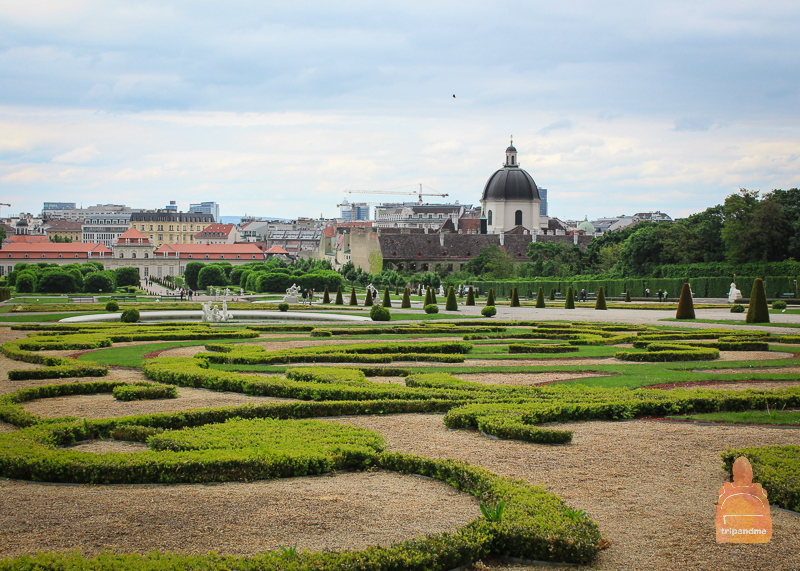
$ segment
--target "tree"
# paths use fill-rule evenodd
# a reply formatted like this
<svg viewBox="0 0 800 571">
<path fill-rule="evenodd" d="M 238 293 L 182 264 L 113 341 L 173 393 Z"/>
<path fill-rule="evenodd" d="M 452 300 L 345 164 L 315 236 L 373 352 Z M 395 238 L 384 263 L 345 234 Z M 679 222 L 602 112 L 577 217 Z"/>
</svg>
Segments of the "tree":
<svg viewBox="0 0 800 571">
<path fill-rule="evenodd" d="M 401 304 L 401 308 L 411 308 L 410 294 L 410 290 L 407 286 L 404 290 L 403 296 Z"/>
<path fill-rule="evenodd" d="M 745 323 L 770 323 L 769 311 L 764 284 L 763 280 L 757 278 L 754 282 L 750 297 L 749 305 Z M 17 281 L 19 282 L 19 277 Z"/>
<path fill-rule="evenodd" d="M 371 288 L 367 288 L 366 293 L 364 305 L 365 307 L 369 307 L 373 305 L 373 301 L 372 297 Z"/>
<path fill-rule="evenodd" d="M 350 301 L 349 305 L 352 306 L 357 306 L 358 304 L 357 298 L 356 295 L 355 287 L 352 287 L 351 292 Z"/>
<path fill-rule="evenodd" d="M 495 300 L 494 289 L 490 287 L 487 297 L 486 306 L 494 306 L 495 304 Z"/>
<path fill-rule="evenodd" d="M 515 275 L 517 266 L 517 262 L 504 250 L 498 248 L 486 265 L 487 275 L 490 279 L 501 280 L 509 279 Z"/>
<path fill-rule="evenodd" d="M 475 298 L 472 286 L 469 286 L 468 291 L 466 303 L 465 305 L 470 306 L 475 306 Z"/>
<path fill-rule="evenodd" d="M 511 298 L 510 307 L 520 307 L 520 301 L 519 299 L 517 287 L 512 288 L 512 294 Z"/>
<path fill-rule="evenodd" d="M 575 309 L 574 300 L 574 294 L 572 286 L 569 286 L 567 292 L 565 303 L 565 309 Z"/>
<path fill-rule="evenodd" d="M 604 290 L 602 286 L 600 286 L 597 293 L 597 297 L 595 305 L 595 310 L 607 310 L 606 302 L 605 297 Z"/>
<path fill-rule="evenodd" d="M 344 305 L 343 296 L 342 286 L 340 284 L 337 289 L 335 301 L 335 305 Z"/>
<path fill-rule="evenodd" d="M 44 293 L 69 293 L 76 292 L 77 288 L 74 276 L 68 272 L 49 272 L 42 277 L 37 286 L 37 291 Z"/>
<path fill-rule="evenodd" d="M 391 303 L 389 287 L 386 287 L 384 292 L 383 301 L 383 307 L 387 308 L 391 308 L 392 307 Z"/>
<path fill-rule="evenodd" d="M 497 256 L 500 254 L 501 251 L 498 245 L 491 245 L 481 249 L 478 255 L 473 257 L 470 261 L 462 267 L 462 270 L 470 273 L 475 276 L 482 276 L 489 271 L 487 267 L 490 262 Z"/>
<path fill-rule="evenodd" d="M 540 286 L 537 293 L 536 306 L 538 308 L 545 308 L 546 306 L 545 298 L 544 293 L 544 288 Z"/>
<path fill-rule="evenodd" d="M 198 285 L 198 277 L 200 272 L 205 266 L 205 264 L 198 262 L 188 262 L 184 270 L 184 277 L 189 288 L 193 290 L 197 290 L 200 289 Z"/>
<path fill-rule="evenodd" d="M 454 286 L 451 286 L 448 291 L 446 302 L 446 311 L 458 311 L 458 307 L 455 292 Z"/>
<path fill-rule="evenodd" d="M 695 319 L 695 314 L 691 290 L 689 283 L 684 283 L 681 292 L 676 314 L 676 319 Z"/>
<path fill-rule="evenodd" d="M 211 264 L 200 269 L 197 279 L 197 289 L 205 290 L 210 286 L 223 286 L 228 285 L 226 274 L 223 266 L 216 264 Z"/>
<path fill-rule="evenodd" d="M 115 270 L 117 285 L 120 286 L 138 286 L 140 283 L 139 269 L 131 267 L 123 267 Z"/>
<path fill-rule="evenodd" d="M 325 304 L 329 304 L 330 302 L 330 297 L 329 290 L 328 286 L 325 286 L 324 290 L 322 303 Z"/>
<path fill-rule="evenodd" d="M 115 285 L 112 276 L 114 272 L 104 271 L 95 271 L 85 276 L 84 283 L 84 291 L 91 293 L 101 293 L 99 292 L 113 293 L 115 289 Z"/>
<path fill-rule="evenodd" d="M 29 271 L 24 271 L 17 274 L 15 285 L 17 293 L 33 293 L 36 288 L 36 277 L 34 273 Z"/>
<path fill-rule="evenodd" d="M 70 238 L 68 237 L 64 237 L 57 235 L 55 235 L 50 237 L 50 242 L 53 243 L 71 243 L 74 241 Z"/>
</svg>

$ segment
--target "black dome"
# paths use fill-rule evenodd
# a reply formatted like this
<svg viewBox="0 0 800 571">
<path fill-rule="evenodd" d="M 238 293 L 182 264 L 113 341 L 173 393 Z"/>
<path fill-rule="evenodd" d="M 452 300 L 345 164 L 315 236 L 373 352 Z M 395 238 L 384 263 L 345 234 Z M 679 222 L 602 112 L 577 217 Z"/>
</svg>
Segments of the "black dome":
<svg viewBox="0 0 800 571">
<path fill-rule="evenodd" d="M 483 192 L 481 200 L 498 201 L 531 201 L 540 199 L 537 186 L 531 176 L 523 169 L 511 167 L 507 167 L 497 171 L 488 179 Z"/>
<path fill-rule="evenodd" d="M 506 152 L 517 152 L 516 148 L 512 145 L 506 149 Z"/>
</svg>

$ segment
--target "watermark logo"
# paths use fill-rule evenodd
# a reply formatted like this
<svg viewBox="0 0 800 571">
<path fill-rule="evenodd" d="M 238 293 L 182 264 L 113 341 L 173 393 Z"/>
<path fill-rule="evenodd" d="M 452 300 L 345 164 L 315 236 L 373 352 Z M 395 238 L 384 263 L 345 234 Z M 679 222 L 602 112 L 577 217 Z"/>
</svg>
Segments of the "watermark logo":
<svg viewBox="0 0 800 571">
<path fill-rule="evenodd" d="M 750 462 L 744 457 L 738 457 L 733 464 L 733 482 L 724 484 L 721 489 L 717 505 L 716 528 L 716 542 L 721 543 L 768 543 L 772 535 L 772 525 L 766 491 L 757 483 L 753 483 L 753 474 Z"/>
</svg>

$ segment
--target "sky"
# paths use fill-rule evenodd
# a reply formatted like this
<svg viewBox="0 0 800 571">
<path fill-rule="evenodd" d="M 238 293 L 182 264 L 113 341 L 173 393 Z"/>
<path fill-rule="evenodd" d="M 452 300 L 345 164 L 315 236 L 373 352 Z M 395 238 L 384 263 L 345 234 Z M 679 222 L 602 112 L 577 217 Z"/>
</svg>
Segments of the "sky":
<svg viewBox="0 0 800 571">
<path fill-rule="evenodd" d="M 269 217 L 337 216 L 340 201 L 403 200 L 405 196 L 346 195 L 343 190 L 414 189 L 422 183 L 426 192 L 449 195 L 425 199 L 477 204 L 486 181 L 502 164 L 512 134 L 520 164 L 548 194 L 550 216 L 580 220 L 658 210 L 679 218 L 720 203 L 740 188 L 766 191 L 800 186 L 800 1 L 727 1 L 415 2 L 128 1 L 56 0 L 0 0 L 0 202 L 12 204 L 0 213 L 40 212 L 44 201 L 121 204 L 155 209 L 175 200 L 183 211 L 191 202 L 217 201 L 224 216 L 251 214 Z"/>
</svg>

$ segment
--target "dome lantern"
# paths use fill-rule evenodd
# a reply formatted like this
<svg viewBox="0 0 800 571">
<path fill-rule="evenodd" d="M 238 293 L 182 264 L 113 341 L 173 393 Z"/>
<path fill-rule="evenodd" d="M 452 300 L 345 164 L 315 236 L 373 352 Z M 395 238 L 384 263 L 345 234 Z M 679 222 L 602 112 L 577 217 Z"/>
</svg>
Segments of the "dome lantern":
<svg viewBox="0 0 800 571">
<path fill-rule="evenodd" d="M 510 146 L 506 150 L 506 161 L 503 167 L 518 167 L 519 165 L 517 161 L 517 151 L 513 144 L 513 137 L 512 135 Z"/>
</svg>

